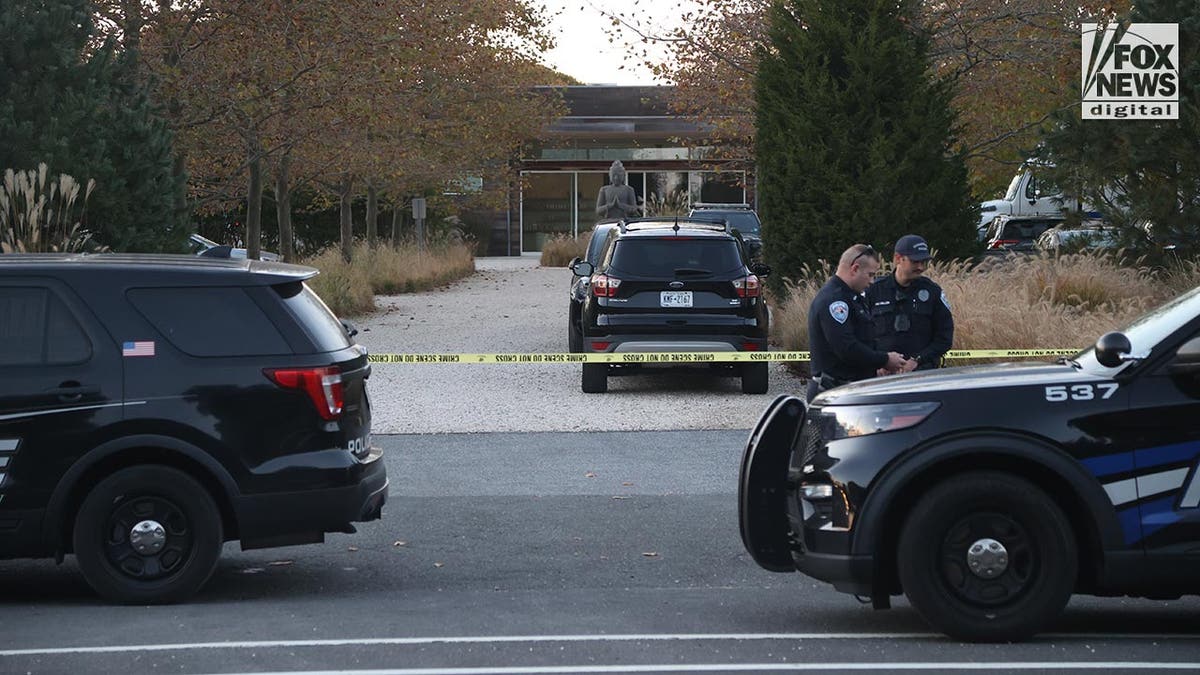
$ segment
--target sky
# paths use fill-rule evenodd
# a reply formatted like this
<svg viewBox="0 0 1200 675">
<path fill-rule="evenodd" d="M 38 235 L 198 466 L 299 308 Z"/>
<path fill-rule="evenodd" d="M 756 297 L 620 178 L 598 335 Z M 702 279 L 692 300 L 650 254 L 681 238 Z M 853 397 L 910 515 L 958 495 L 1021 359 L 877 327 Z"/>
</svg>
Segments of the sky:
<svg viewBox="0 0 1200 675">
<path fill-rule="evenodd" d="M 546 55 L 547 65 L 586 84 L 646 85 L 664 83 L 656 80 L 648 69 L 641 65 L 640 59 L 625 60 L 626 40 L 641 49 L 639 37 L 626 29 L 610 44 L 611 21 L 605 18 L 597 8 L 634 18 L 639 25 L 649 26 L 661 32 L 678 25 L 679 6 L 674 0 L 541 0 L 551 18 L 551 29 L 557 40 L 557 47 Z M 659 53 L 664 59 L 670 54 L 665 48 L 658 48 Z"/>
</svg>

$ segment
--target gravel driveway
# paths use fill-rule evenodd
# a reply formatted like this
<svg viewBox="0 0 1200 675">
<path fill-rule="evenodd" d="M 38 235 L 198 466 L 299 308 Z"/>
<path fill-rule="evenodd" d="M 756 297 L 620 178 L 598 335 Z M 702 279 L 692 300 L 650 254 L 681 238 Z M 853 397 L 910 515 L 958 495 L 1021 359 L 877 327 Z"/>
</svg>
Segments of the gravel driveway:
<svg viewBox="0 0 1200 675">
<path fill-rule="evenodd" d="M 423 433 L 632 430 L 750 429 L 768 403 L 780 394 L 802 392 L 803 382 L 777 363 L 771 364 L 769 393 L 762 395 L 742 395 L 738 377 L 715 377 L 702 370 L 673 369 L 623 377 L 611 377 L 607 394 L 583 394 L 580 389 L 581 367 L 577 364 L 390 364 L 374 363 L 370 386 L 374 433 Z M 477 258 L 475 275 L 434 291 L 376 298 L 379 311 L 356 321 L 361 332 L 356 338 L 374 353 L 557 353 L 566 352 L 566 316 L 571 273 L 565 268 L 540 268 L 536 257 Z"/>
</svg>

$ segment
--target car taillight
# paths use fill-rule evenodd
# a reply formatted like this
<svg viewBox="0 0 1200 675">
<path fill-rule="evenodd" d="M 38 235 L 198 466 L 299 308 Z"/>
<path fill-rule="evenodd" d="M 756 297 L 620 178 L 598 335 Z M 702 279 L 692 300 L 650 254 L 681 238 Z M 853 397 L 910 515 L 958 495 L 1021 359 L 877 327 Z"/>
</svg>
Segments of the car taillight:
<svg viewBox="0 0 1200 675">
<path fill-rule="evenodd" d="M 618 288 L 622 280 L 603 274 L 598 274 L 592 277 L 591 286 L 592 293 L 596 297 L 615 297 Z"/>
<path fill-rule="evenodd" d="M 759 297 L 760 293 L 760 282 L 757 276 L 752 274 L 744 278 L 732 280 L 732 283 L 738 296 L 742 298 L 751 297 Z"/>
<path fill-rule="evenodd" d="M 340 419 L 344 402 L 344 393 L 340 369 L 335 366 L 324 367 L 289 369 L 264 369 L 264 374 L 277 385 L 284 388 L 302 390 L 307 394 L 321 418 L 328 421 Z"/>
<path fill-rule="evenodd" d="M 1003 249 L 1020 243 L 1020 240 L 1000 239 L 993 241 L 988 248 L 995 250 L 996 249 Z"/>
</svg>

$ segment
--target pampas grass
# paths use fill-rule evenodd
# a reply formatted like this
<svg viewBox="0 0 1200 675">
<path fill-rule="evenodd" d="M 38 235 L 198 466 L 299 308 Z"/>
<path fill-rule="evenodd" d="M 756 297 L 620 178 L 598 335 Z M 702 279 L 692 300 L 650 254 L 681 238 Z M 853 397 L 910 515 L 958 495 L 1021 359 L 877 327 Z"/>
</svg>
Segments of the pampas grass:
<svg viewBox="0 0 1200 675">
<path fill-rule="evenodd" d="M 3 184 L 0 188 L 0 252 L 68 252 L 100 249 L 91 242 L 91 234 L 81 228 L 82 215 L 86 208 L 86 203 L 96 184 L 94 180 L 89 180 L 84 190 L 79 213 L 74 213 L 82 185 L 68 174 L 59 174 L 57 178 L 49 176 L 48 166 L 41 162 L 36 170 L 21 171 L 5 170 Z"/>
<path fill-rule="evenodd" d="M 925 274 L 943 288 L 951 304 L 955 322 L 954 349 L 1083 349 L 1104 333 L 1122 327 L 1150 309 L 1200 284 L 1200 265 L 1186 261 L 1166 270 L 1147 267 L 1139 260 L 1122 260 L 1120 253 L 1093 252 L 1059 256 L 1039 255 L 990 258 L 978 263 L 966 261 L 933 262 Z M 808 350 L 807 313 L 811 301 L 832 272 L 827 266 L 819 269 L 804 268 L 787 284 L 781 297 L 774 299 L 772 339 L 778 349 Z M 953 365 L 984 362 L 978 359 L 954 361 Z M 799 371 L 807 371 L 807 363 L 796 364 Z"/>
</svg>

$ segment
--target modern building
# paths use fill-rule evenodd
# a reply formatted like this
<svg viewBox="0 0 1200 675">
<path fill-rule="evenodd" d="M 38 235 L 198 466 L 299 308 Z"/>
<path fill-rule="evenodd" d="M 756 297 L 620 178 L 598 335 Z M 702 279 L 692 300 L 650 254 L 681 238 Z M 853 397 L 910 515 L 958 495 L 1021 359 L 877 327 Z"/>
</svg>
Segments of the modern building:
<svg viewBox="0 0 1200 675">
<path fill-rule="evenodd" d="M 595 203 L 601 187 L 609 182 L 608 173 L 613 160 L 620 160 L 627 171 L 627 179 L 650 214 L 683 211 L 695 202 L 749 203 L 744 170 L 712 170 L 720 165 L 705 157 L 713 150 L 707 144 L 710 128 L 672 113 L 669 106 L 670 87 L 590 85 L 559 87 L 569 114 L 552 123 L 520 164 L 520 185 L 502 222 L 496 222 L 488 253 L 496 256 L 540 251 L 546 240 L 556 235 L 587 233 L 596 220 Z"/>
</svg>

